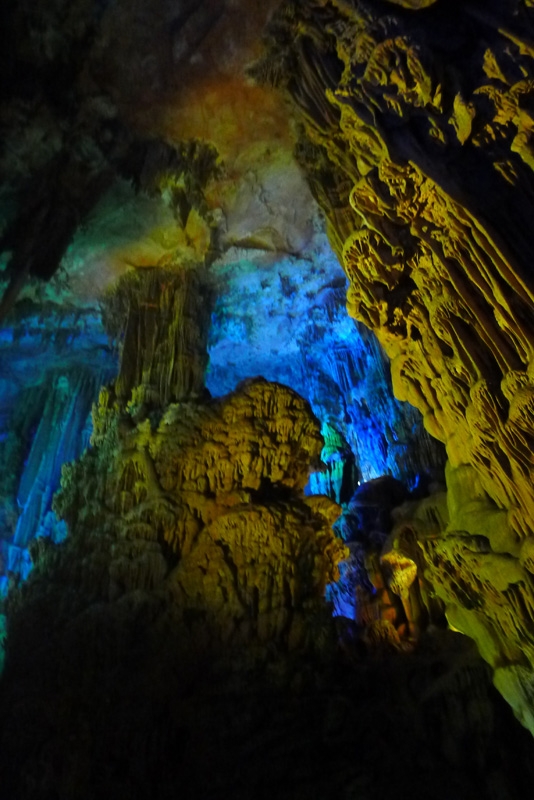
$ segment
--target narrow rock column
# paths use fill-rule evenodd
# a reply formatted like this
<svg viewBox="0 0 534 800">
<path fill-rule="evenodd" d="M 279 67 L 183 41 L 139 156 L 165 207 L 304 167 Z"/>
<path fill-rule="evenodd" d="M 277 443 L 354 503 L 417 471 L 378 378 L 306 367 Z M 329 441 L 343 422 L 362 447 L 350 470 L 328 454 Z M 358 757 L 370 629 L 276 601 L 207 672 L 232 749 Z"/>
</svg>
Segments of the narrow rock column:
<svg viewBox="0 0 534 800">
<path fill-rule="evenodd" d="M 115 385 L 116 395 L 122 406 L 130 402 L 137 406 L 164 407 L 170 403 L 198 397 L 204 392 L 204 375 L 207 364 L 207 339 L 211 307 L 204 272 L 201 268 L 185 270 L 150 268 L 129 273 L 121 279 L 104 303 L 106 325 L 112 335 L 122 337 L 120 370 Z"/>
</svg>

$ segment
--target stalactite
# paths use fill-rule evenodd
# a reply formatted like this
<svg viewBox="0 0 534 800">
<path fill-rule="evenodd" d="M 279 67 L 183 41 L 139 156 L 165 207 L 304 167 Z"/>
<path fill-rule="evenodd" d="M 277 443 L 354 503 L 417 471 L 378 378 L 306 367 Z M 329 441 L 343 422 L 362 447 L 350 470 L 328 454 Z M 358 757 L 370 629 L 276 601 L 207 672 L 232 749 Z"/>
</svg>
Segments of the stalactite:
<svg viewBox="0 0 534 800">
<path fill-rule="evenodd" d="M 123 334 L 119 374 L 115 387 L 117 396 L 123 404 L 165 406 L 172 402 L 200 395 L 204 388 L 204 374 L 207 362 L 206 348 L 210 303 L 206 284 L 202 290 L 199 278 L 200 269 L 187 272 L 147 268 L 143 270 L 127 274 L 117 287 L 111 291 L 104 303 L 105 323 L 111 335 Z"/>
<path fill-rule="evenodd" d="M 31 561 L 27 549 L 31 541 L 40 536 L 50 536 L 54 539 L 63 537 L 62 525 L 51 512 L 53 495 L 59 487 L 62 465 L 78 456 L 84 448 L 84 435 L 88 413 L 106 369 L 96 372 L 81 367 L 49 374 L 44 386 L 40 385 L 35 390 L 38 395 L 45 398 L 35 433 L 29 443 L 29 451 L 22 472 L 13 472 L 18 484 L 16 499 L 18 517 L 13 536 L 2 541 L 2 548 L 5 558 L 5 572 L 0 579 L 0 584 L 3 595 L 7 591 L 10 574 L 25 580 L 31 568 Z"/>
<path fill-rule="evenodd" d="M 48 536 L 55 540 L 64 536 L 64 526 L 51 511 L 53 494 L 58 489 L 62 464 L 77 457 L 88 444 L 87 425 L 91 407 L 98 394 L 99 386 L 113 374 L 113 354 L 101 346 L 105 338 L 99 315 L 91 311 L 71 313 L 53 307 L 39 314 L 32 313 L 31 305 L 22 319 L 14 318 L 4 334 L 10 343 L 2 347 L 5 370 L 6 391 L 3 397 L 5 412 L 2 439 L 0 443 L 0 461 L 4 478 L 0 492 L 1 548 L 4 563 L 0 573 L 0 593 L 4 596 L 10 584 L 19 579 L 25 579 L 31 568 L 31 560 L 27 551 L 30 541 L 39 536 Z"/>
<path fill-rule="evenodd" d="M 63 463 L 71 461 L 80 453 L 87 416 L 102 376 L 87 373 L 83 368 L 70 373 L 53 375 L 50 379 L 50 391 L 20 480 L 17 501 L 21 510 L 13 542 L 17 547 L 26 548 L 32 538 L 38 536 L 46 514 L 51 507 L 53 493 L 58 486 Z"/>
</svg>

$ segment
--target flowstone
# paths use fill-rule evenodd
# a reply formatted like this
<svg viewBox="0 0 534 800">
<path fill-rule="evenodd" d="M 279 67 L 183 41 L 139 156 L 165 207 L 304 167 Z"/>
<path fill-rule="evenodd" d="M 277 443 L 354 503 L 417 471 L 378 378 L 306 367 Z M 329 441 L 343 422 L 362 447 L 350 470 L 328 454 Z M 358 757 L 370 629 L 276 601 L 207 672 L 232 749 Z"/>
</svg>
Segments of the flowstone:
<svg viewBox="0 0 534 800">
<path fill-rule="evenodd" d="M 390 358 L 394 394 L 422 411 L 426 430 L 446 445 L 449 460 L 447 518 L 430 537 L 418 531 L 410 559 L 419 566 L 420 579 L 409 585 L 432 587 L 453 626 L 474 638 L 490 664 L 500 672 L 496 682 L 534 734 L 531 685 L 534 679 L 534 589 L 531 554 L 534 537 L 534 435 L 532 227 L 533 168 L 532 117 L 534 54 L 531 44 L 534 22 L 531 2 L 463 3 L 452 16 L 446 3 L 326 2 L 288 3 L 273 20 L 266 56 L 254 68 L 256 78 L 281 87 L 291 99 L 302 128 L 298 154 L 328 220 L 329 236 L 350 282 L 347 298 L 348 313 L 374 331 Z M 401 594 L 410 595 L 405 572 Z"/>
</svg>

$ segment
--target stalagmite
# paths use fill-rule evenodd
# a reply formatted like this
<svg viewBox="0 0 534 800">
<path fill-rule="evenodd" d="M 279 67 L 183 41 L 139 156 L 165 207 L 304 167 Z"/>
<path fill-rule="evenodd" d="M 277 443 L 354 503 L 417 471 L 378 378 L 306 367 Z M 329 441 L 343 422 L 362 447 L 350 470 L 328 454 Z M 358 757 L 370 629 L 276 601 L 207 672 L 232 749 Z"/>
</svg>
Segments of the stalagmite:
<svg viewBox="0 0 534 800">
<path fill-rule="evenodd" d="M 20 686 L 17 672 L 25 657 L 24 632 L 28 627 L 40 629 L 34 666 L 45 677 L 59 659 L 79 671 L 86 692 L 98 692 L 98 681 L 112 681 L 112 666 L 94 666 L 90 653 L 106 646 L 103 631 L 118 629 L 113 658 L 131 661 L 137 652 L 126 631 L 145 643 L 150 664 L 143 678 L 158 683 L 157 654 L 165 647 L 159 668 L 167 675 L 197 668 L 209 658 L 215 671 L 228 661 L 238 671 L 271 653 L 316 653 L 336 635 L 325 597 L 327 585 L 339 577 L 338 563 L 347 551 L 330 529 L 340 510 L 329 498 L 306 498 L 303 491 L 312 468 L 317 466 L 323 443 L 319 425 L 306 402 L 287 387 L 258 378 L 242 383 L 233 394 L 212 401 L 202 388 L 209 307 L 200 272 L 156 269 L 126 276 L 107 303 L 106 317 L 113 333 L 121 322 L 125 324 L 119 375 L 114 385 L 103 389 L 93 411 L 92 445 L 77 462 L 63 467 L 61 489 L 54 502 L 56 513 L 67 521 L 68 536 L 61 545 L 39 538 L 29 548 L 35 565 L 25 585 L 9 595 L 9 639 L 4 684 Z M 66 701 L 63 689 L 44 678 L 42 725 L 53 707 Z M 7 715 L 21 713 L 8 703 Z M 57 745 L 67 747 L 58 730 Z"/>
</svg>

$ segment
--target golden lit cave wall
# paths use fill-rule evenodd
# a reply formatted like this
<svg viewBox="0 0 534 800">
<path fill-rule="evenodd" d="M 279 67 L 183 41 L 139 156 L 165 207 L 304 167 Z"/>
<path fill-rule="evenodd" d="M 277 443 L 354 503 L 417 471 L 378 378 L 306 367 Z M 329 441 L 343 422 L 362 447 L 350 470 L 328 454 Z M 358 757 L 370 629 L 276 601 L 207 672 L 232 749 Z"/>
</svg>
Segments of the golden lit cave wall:
<svg viewBox="0 0 534 800">
<path fill-rule="evenodd" d="M 534 446 L 534 283 L 532 270 L 534 189 L 534 15 L 529 2 L 489 3 L 487 8 L 467 2 L 452 15 L 444 2 L 416 12 L 381 3 L 309 0 L 285 5 L 273 22 L 265 58 L 254 67 L 255 78 L 276 84 L 290 95 L 302 130 L 297 152 L 328 219 L 330 239 L 349 277 L 348 308 L 351 315 L 374 330 L 391 359 L 394 392 L 399 399 L 409 401 L 423 412 L 427 430 L 447 445 L 447 496 L 417 512 L 411 527 L 406 520 L 397 532 L 398 553 L 417 563 L 423 598 L 442 601 L 451 625 L 473 637 L 495 671 L 495 682 L 521 719 L 534 733 Z"/>
</svg>

